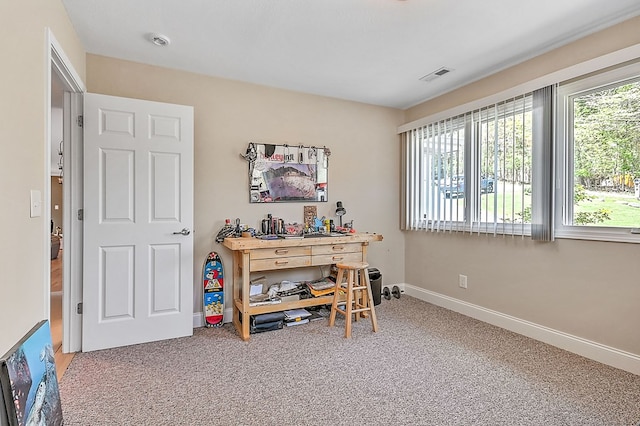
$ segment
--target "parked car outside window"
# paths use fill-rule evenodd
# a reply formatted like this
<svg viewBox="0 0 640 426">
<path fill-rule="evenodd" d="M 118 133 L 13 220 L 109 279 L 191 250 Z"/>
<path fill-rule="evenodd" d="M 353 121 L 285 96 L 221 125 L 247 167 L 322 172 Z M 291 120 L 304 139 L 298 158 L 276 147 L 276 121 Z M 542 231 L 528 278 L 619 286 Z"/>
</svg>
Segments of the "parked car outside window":
<svg viewBox="0 0 640 426">
<path fill-rule="evenodd" d="M 440 191 L 444 194 L 445 198 L 460 197 L 464 197 L 465 188 L 464 181 L 464 175 L 458 175 L 452 177 L 445 183 L 440 186 Z M 487 177 L 481 177 L 481 193 L 493 193 L 495 184 L 493 178 Z"/>
</svg>

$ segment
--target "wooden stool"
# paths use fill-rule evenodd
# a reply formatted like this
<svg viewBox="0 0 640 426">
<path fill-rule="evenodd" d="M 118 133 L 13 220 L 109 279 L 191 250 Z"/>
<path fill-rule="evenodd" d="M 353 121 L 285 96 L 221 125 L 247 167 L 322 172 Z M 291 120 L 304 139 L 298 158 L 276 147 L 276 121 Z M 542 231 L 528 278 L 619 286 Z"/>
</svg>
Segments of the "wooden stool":
<svg viewBox="0 0 640 426">
<path fill-rule="evenodd" d="M 346 323 L 345 330 L 345 338 L 351 338 L 351 318 L 353 314 L 357 322 L 361 316 L 365 317 L 367 311 L 371 319 L 373 331 L 377 333 L 378 329 L 377 323 L 368 271 L 369 263 L 361 262 L 345 262 L 336 264 L 338 269 L 333 301 L 330 315 L 329 324 L 330 327 L 334 325 L 337 311 L 345 316 Z M 346 292 L 346 301 L 344 310 L 338 308 L 340 292 Z M 342 286 L 345 270 L 347 273 L 347 282 L 346 288 Z"/>
</svg>

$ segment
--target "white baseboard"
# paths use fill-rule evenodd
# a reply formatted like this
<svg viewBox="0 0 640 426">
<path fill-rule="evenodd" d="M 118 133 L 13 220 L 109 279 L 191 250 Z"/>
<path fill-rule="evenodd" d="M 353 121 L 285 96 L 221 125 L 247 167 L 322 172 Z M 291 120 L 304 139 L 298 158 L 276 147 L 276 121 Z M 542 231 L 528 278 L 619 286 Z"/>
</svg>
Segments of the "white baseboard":
<svg viewBox="0 0 640 426">
<path fill-rule="evenodd" d="M 408 284 L 401 285 L 406 294 L 419 299 L 451 310 L 476 319 L 511 331 L 551 345 L 605 364 L 640 376 L 640 356 L 543 326 L 457 299 Z"/>
<path fill-rule="evenodd" d="M 193 328 L 197 328 L 204 327 L 204 320 L 202 312 L 193 312 Z M 233 310 L 232 308 L 225 308 L 223 318 L 223 323 L 227 323 L 232 322 Z"/>
<path fill-rule="evenodd" d="M 199 328 L 204 326 L 204 322 L 203 313 L 201 312 L 194 312 L 193 315 L 193 328 Z"/>
</svg>

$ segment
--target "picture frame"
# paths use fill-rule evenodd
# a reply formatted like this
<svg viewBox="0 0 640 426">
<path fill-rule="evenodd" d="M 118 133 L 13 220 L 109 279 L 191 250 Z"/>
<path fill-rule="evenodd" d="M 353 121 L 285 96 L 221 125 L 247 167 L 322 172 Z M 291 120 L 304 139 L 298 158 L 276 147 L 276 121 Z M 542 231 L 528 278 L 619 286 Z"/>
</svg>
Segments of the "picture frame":
<svg viewBox="0 0 640 426">
<path fill-rule="evenodd" d="M 313 147 L 265 144 L 251 143 L 244 158 L 249 161 L 249 175 L 250 203 L 307 202 L 311 201 L 328 202 L 328 157 L 330 153 L 327 147 L 319 148 Z"/>
<path fill-rule="evenodd" d="M 9 424 L 5 405 L 4 398 L 1 387 L 0 388 L 0 426 L 8 426 Z"/>
<path fill-rule="evenodd" d="M 2 391 L 2 396 L 7 424 L 11 426 L 40 425 L 56 426 L 63 425 L 63 416 L 49 321 L 43 320 L 37 324 L 6 353 L 0 360 L 0 384 Z"/>
<path fill-rule="evenodd" d="M 315 220 L 317 217 L 317 206 L 313 205 L 311 206 L 304 206 L 304 214 L 303 221 L 306 226 L 313 229 L 315 225 Z"/>
</svg>

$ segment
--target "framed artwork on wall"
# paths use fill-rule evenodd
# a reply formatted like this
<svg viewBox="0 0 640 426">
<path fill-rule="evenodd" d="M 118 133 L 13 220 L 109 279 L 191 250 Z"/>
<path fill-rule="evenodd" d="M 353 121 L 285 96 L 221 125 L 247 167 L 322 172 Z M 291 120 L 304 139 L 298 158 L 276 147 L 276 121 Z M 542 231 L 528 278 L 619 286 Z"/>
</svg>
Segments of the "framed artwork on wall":
<svg viewBox="0 0 640 426">
<path fill-rule="evenodd" d="M 321 148 L 312 147 L 250 143 L 246 154 L 242 156 L 249 161 L 250 203 L 271 203 L 305 201 L 313 201 L 326 202 L 328 198 L 328 178 L 327 180 L 329 150 L 325 147 Z"/>
<path fill-rule="evenodd" d="M 4 404 L 3 410 L 8 424 L 12 426 L 39 425 L 57 426 L 63 424 L 63 417 L 50 330 L 49 321 L 43 320 L 35 326 L 9 351 L 0 360 L 0 382 Z"/>
</svg>

